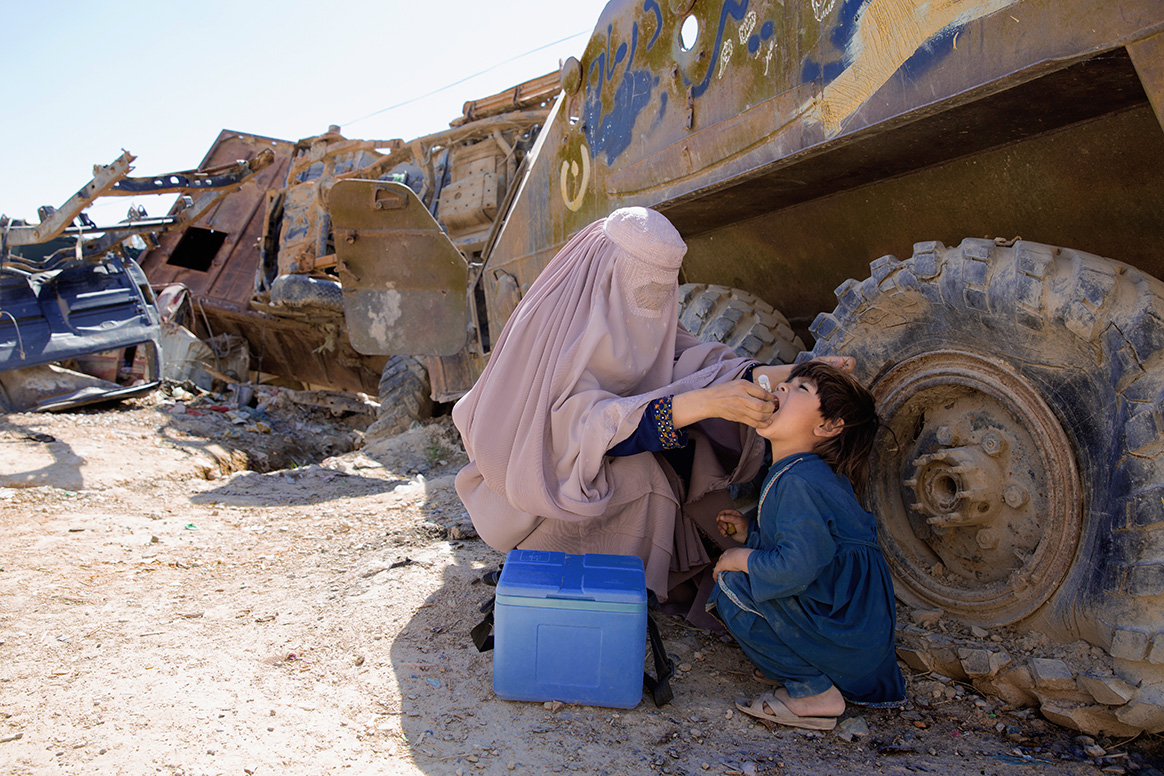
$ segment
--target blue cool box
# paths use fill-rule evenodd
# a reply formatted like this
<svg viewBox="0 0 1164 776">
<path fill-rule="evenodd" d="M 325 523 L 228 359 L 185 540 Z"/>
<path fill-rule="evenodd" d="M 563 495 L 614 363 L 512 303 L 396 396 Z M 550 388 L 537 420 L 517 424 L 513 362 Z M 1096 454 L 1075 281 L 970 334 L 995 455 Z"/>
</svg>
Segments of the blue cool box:
<svg viewBox="0 0 1164 776">
<path fill-rule="evenodd" d="M 633 709 L 642 698 L 647 615 L 647 598 L 642 561 L 634 556 L 588 554 L 580 555 L 522 550 L 509 551 L 496 588 L 493 683 L 496 695 L 509 700 L 538 701 L 556 700 L 570 703 Z"/>
</svg>

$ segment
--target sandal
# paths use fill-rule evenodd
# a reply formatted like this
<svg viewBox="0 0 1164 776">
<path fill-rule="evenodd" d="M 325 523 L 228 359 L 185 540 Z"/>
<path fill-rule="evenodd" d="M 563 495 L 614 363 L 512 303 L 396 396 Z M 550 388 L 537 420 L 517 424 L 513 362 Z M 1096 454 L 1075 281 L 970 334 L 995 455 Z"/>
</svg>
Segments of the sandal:
<svg viewBox="0 0 1164 776">
<path fill-rule="evenodd" d="M 759 719 L 786 726 L 814 730 L 832 730 L 837 725 L 837 719 L 833 717 L 812 717 L 796 715 L 771 693 L 764 693 L 745 705 L 746 699 L 738 699 L 735 704 L 737 709 L 744 713 Z M 771 709 L 771 713 L 765 710 L 765 704 Z"/>
</svg>

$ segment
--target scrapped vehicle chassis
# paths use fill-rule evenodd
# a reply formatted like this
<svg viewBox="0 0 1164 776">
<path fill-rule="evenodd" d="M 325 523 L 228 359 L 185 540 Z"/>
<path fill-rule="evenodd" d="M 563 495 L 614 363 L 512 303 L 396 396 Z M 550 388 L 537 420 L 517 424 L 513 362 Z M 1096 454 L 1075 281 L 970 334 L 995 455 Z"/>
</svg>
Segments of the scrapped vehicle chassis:
<svg viewBox="0 0 1164 776">
<path fill-rule="evenodd" d="M 251 160 L 204 172 L 181 172 L 146 178 L 129 177 L 133 156 L 126 152 L 111 164 L 95 168 L 94 177 L 60 208 L 41 207 L 39 224 L 31 225 L 0 217 L 0 405 L 5 411 L 58 409 L 141 394 L 156 388 L 161 376 L 159 319 L 148 280 L 134 259 L 147 244 L 140 236 L 186 225 L 274 159 L 268 151 Z M 82 212 L 99 197 L 192 192 L 201 194 L 197 207 L 187 195 L 169 217 L 151 219 L 135 208 L 127 221 L 110 227 L 98 227 Z M 61 368 L 65 364 L 79 368 L 81 375 Z"/>
<path fill-rule="evenodd" d="M 344 270 L 335 257 L 336 234 L 332 228 L 330 194 L 336 182 L 357 177 L 394 181 L 412 191 L 445 226 L 463 265 L 480 255 L 517 180 L 523 160 L 546 117 L 559 80 L 556 73 L 520 84 L 499 94 L 466 103 L 461 116 L 448 129 L 410 141 L 346 139 L 337 128 L 294 143 L 224 130 L 203 161 L 200 170 L 234 158 L 249 158 L 264 148 L 274 152 L 275 163 L 250 186 L 231 195 L 220 206 L 181 229 L 168 230 L 140 261 L 154 287 L 177 283 L 188 287 L 198 313 L 190 325 L 202 338 L 224 333 L 246 338 L 258 371 L 297 383 L 372 394 L 394 403 L 431 404 L 429 389 L 439 402 L 459 396 L 445 389 L 445 369 L 425 370 L 418 364 L 400 365 L 397 351 L 369 347 L 362 329 L 350 329 L 345 322 L 340 280 Z M 454 358 L 448 366 L 459 386 L 472 368 Z M 400 259 L 404 272 L 412 265 L 420 275 L 429 271 L 428 265 L 415 263 L 405 253 Z M 425 413 L 419 410 L 399 419 L 404 424 Z"/>
</svg>

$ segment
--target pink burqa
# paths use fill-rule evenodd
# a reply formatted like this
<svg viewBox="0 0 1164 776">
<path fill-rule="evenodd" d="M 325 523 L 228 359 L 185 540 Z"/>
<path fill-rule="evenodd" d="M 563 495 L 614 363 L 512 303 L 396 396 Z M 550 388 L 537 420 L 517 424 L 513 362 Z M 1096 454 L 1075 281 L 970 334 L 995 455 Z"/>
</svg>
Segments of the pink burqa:
<svg viewBox="0 0 1164 776">
<path fill-rule="evenodd" d="M 678 323 L 678 270 L 687 245 L 663 215 L 643 208 L 625 208 L 583 229 L 557 254 L 529 290 L 502 331 L 483 376 L 452 410 L 470 461 L 457 475 L 456 488 L 481 538 L 503 553 L 515 547 L 581 553 L 634 554 L 645 562 L 647 584 L 663 601 L 674 584 L 693 575 L 710 562 L 699 531 L 720 542 L 713 520 L 719 508 L 730 506 L 724 489 L 732 482 L 751 481 L 762 463 L 763 441 L 748 426 L 724 421 L 704 421 L 691 430 L 691 443 L 696 445 L 692 476 L 687 487 L 661 456 L 651 453 L 611 458 L 606 451 L 634 433 L 649 401 L 738 378 L 752 361 L 739 358 L 725 345 L 700 343 Z"/>
</svg>

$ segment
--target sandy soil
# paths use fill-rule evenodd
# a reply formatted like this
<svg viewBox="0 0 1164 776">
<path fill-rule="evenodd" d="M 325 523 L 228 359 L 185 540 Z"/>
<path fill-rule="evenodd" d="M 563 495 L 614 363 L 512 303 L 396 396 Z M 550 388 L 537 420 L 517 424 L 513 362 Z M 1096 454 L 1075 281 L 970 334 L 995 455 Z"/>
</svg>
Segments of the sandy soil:
<svg viewBox="0 0 1164 776">
<path fill-rule="evenodd" d="M 657 710 L 648 698 L 632 710 L 501 701 L 491 691 L 491 655 L 476 652 L 467 634 L 492 591 L 478 580 L 502 558 L 476 538 L 451 483 L 463 456 L 448 418 L 351 450 L 368 418 L 341 418 L 276 401 L 231 417 L 213 396 L 181 404 L 163 391 L 119 406 L 59 414 L 0 416 L 0 774 L 506 774 L 510 773 L 681 774 L 1008 774 L 1157 773 L 1158 739 L 1090 741 L 934 675 L 907 674 L 914 702 L 904 710 L 850 709 L 837 732 L 814 734 L 766 727 L 734 710 L 733 699 L 761 692 L 738 646 L 668 617 L 659 618 L 667 646 L 679 666 L 673 703 Z"/>
</svg>

